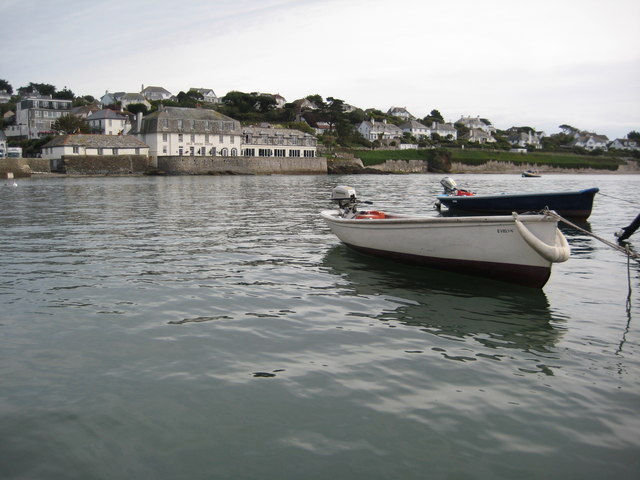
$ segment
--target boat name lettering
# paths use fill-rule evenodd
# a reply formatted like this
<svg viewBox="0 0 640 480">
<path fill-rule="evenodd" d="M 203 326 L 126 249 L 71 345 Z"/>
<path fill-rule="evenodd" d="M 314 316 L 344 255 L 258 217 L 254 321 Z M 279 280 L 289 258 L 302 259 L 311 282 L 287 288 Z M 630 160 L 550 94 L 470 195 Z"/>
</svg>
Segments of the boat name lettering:
<svg viewBox="0 0 640 480">
<path fill-rule="evenodd" d="M 514 229 L 512 228 L 498 228 L 497 231 L 499 233 L 513 233 L 514 231 Z"/>
</svg>

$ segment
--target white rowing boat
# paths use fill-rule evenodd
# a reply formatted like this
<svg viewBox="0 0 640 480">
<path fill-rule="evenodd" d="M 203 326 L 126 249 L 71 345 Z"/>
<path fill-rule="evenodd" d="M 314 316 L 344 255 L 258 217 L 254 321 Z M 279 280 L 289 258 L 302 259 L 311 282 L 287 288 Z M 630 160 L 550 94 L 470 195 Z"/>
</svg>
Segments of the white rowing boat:
<svg viewBox="0 0 640 480">
<path fill-rule="evenodd" d="M 338 209 L 321 211 L 321 216 L 335 235 L 349 247 L 365 253 L 387 257 L 407 263 L 432 267 L 462 273 L 492 278 L 538 288 L 544 286 L 550 275 L 552 264 L 565 261 L 569 258 L 570 250 L 564 235 L 557 229 L 557 218 L 551 215 L 528 215 L 456 217 L 442 217 L 409 215 L 370 210 L 359 210 L 354 188 L 341 186 L 334 189 L 332 199 L 338 203 Z"/>
</svg>

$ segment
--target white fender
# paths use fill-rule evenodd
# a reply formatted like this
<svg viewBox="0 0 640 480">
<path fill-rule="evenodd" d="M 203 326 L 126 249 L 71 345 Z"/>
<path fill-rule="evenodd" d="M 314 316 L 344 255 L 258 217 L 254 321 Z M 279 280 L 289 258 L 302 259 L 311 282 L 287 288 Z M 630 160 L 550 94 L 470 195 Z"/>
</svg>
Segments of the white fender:
<svg viewBox="0 0 640 480">
<path fill-rule="evenodd" d="M 516 226 L 520 234 L 529 246 L 534 249 L 537 253 L 550 262 L 555 263 L 560 263 L 568 260 L 570 256 L 570 248 L 566 239 L 560 230 L 556 228 L 555 243 L 554 245 L 548 245 L 535 236 L 518 218 L 517 213 L 513 214 Z"/>
</svg>

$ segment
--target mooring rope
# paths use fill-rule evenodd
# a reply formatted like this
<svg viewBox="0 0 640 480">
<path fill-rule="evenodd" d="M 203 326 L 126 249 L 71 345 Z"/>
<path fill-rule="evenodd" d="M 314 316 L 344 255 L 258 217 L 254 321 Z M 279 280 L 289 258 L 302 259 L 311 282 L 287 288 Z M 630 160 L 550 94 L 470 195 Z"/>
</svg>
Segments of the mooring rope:
<svg viewBox="0 0 640 480">
<path fill-rule="evenodd" d="M 554 217 L 566 224 L 596 239 L 622 253 L 628 256 L 629 258 L 640 259 L 640 255 L 637 253 L 632 251 L 628 248 L 618 245 L 588 231 L 584 229 L 564 218 L 555 212 L 550 210 L 545 209 L 543 213 L 550 216 Z"/>
<path fill-rule="evenodd" d="M 601 193 L 603 192 L 598 192 L 598 195 L 600 195 L 629 203 L 636 205 L 640 205 L 640 202 L 634 200 L 630 200 L 625 198 L 617 197 L 612 195 Z"/>
</svg>

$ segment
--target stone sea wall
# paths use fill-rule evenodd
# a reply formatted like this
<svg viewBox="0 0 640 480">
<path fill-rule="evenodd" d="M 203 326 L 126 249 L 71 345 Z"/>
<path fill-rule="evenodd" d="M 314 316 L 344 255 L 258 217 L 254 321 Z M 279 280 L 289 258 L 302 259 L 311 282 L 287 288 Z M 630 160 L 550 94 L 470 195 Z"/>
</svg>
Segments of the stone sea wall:
<svg viewBox="0 0 640 480">
<path fill-rule="evenodd" d="M 74 175 L 131 175 L 147 173 L 150 169 L 151 165 L 149 157 L 140 155 L 88 156 L 64 156 L 59 160 L 51 160 L 52 172 Z"/>
<path fill-rule="evenodd" d="M 211 157 L 182 156 L 184 157 L 158 157 L 157 166 L 158 171 L 166 174 L 177 175 L 231 174 L 255 174 L 259 175 L 274 174 L 327 174 L 327 161 L 325 157 L 304 158 L 278 157 Z"/>
</svg>

